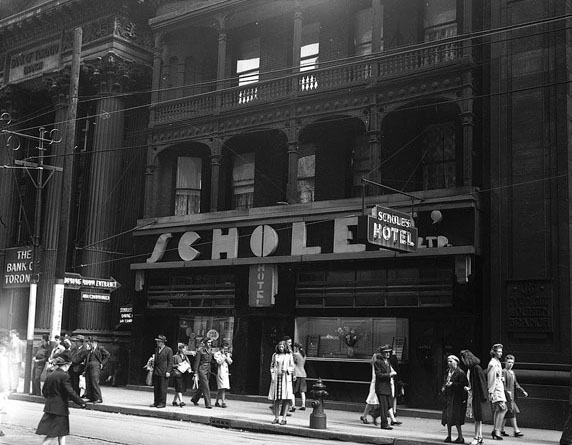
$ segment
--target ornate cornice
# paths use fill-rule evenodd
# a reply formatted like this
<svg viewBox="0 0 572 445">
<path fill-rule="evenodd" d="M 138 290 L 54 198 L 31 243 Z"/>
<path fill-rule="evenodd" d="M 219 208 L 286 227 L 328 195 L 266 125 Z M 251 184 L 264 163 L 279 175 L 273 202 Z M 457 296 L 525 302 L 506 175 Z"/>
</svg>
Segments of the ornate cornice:
<svg viewBox="0 0 572 445">
<path fill-rule="evenodd" d="M 151 71 L 150 67 L 120 58 L 112 52 L 106 53 L 106 55 L 95 60 L 87 61 L 84 65 L 84 71 L 86 71 L 90 80 L 98 93 L 102 94 L 123 93 L 138 90 L 149 89 L 151 78 Z"/>
</svg>

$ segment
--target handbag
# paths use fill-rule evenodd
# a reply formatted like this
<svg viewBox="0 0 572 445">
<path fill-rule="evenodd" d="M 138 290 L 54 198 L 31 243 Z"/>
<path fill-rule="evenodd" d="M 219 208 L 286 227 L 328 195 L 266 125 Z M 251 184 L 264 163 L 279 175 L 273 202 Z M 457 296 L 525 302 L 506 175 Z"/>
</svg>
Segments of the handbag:
<svg viewBox="0 0 572 445">
<path fill-rule="evenodd" d="M 153 370 L 148 370 L 146 377 L 146 385 L 149 386 L 153 386 L 152 375 L 153 377 Z"/>
<path fill-rule="evenodd" d="M 186 372 L 190 372 L 191 367 L 189 362 L 185 360 L 183 361 L 177 365 L 177 370 L 182 374 L 184 374 Z"/>
</svg>

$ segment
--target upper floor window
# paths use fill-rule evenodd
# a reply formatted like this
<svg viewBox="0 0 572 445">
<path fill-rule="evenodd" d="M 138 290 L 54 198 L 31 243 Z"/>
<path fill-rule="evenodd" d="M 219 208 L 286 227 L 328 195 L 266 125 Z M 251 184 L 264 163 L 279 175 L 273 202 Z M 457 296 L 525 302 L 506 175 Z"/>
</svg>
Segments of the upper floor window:
<svg viewBox="0 0 572 445">
<path fill-rule="evenodd" d="M 424 8 L 424 19 L 425 41 L 432 41 L 444 39 L 457 35 L 456 10 L 456 0 L 426 0 Z"/>
<path fill-rule="evenodd" d="M 304 25 L 302 32 L 302 43 L 300 57 L 300 71 L 303 72 L 313 70 L 318 67 L 319 57 L 319 32 L 320 26 L 317 22 Z M 313 90 L 317 88 L 317 80 L 315 74 L 307 74 L 309 75 L 302 76 L 300 82 L 302 91 Z"/>
<path fill-rule="evenodd" d="M 245 40 L 239 44 L 239 50 L 236 62 L 236 72 L 238 79 L 238 85 L 243 86 L 254 83 L 259 82 L 260 66 L 260 41 L 257 37 L 256 39 Z M 239 96 L 239 103 L 246 103 L 256 99 L 258 92 L 257 87 L 250 87 L 240 91 Z"/>
<path fill-rule="evenodd" d="M 234 159 L 232 174 L 232 176 L 233 209 L 247 209 L 253 207 L 254 199 L 255 160 L 255 152 L 250 152 L 248 153 L 238 154 Z"/>
<path fill-rule="evenodd" d="M 305 154 L 303 150 L 298 158 L 297 179 L 297 184 L 298 202 L 303 203 L 314 202 L 315 185 L 316 156 L 313 149 L 311 153 L 307 151 Z"/>
<path fill-rule="evenodd" d="M 456 183 L 456 149 L 455 126 L 454 121 L 449 123 L 432 125 L 426 128 L 420 144 L 424 152 L 422 155 L 422 172 L 423 190 L 427 190 L 445 188 L 455 187 Z"/>
<path fill-rule="evenodd" d="M 200 212 L 201 177 L 202 169 L 202 159 L 194 157 L 177 157 L 177 164 L 175 198 L 175 215 L 180 215 L 195 214 Z"/>
<path fill-rule="evenodd" d="M 373 25 L 372 23 L 373 13 L 371 8 L 358 10 L 354 17 L 354 52 L 356 56 L 368 55 L 372 53 L 372 31 Z M 381 31 L 380 40 L 381 42 L 380 49 L 383 50 L 383 20 L 381 20 L 381 25 L 380 29 Z M 382 18 L 383 16 L 383 8 L 382 10 Z"/>
</svg>

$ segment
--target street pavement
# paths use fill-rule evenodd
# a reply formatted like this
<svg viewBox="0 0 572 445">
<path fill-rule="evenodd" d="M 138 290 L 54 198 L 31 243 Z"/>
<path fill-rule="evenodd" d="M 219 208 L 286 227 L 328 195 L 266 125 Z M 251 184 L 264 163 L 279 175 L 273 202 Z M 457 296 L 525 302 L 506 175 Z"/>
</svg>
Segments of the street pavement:
<svg viewBox="0 0 572 445">
<path fill-rule="evenodd" d="M 227 408 L 206 409 L 202 403 L 195 407 L 190 401 L 190 397 L 185 396 L 184 400 L 187 405 L 181 408 L 170 405 L 173 395 L 169 392 L 167 408 L 160 409 L 148 406 L 153 402 L 153 393 L 144 387 L 118 388 L 104 386 L 102 389 L 104 404 L 88 404 L 88 409 L 137 416 L 187 421 L 219 427 L 276 434 L 284 434 L 301 437 L 337 440 L 360 443 L 410 445 L 443 443 L 447 429 L 441 425 L 434 411 L 405 410 L 398 411 L 398 416 L 403 423 L 392 430 L 382 430 L 372 424 L 364 425 L 359 419 L 360 413 L 346 409 L 330 409 L 326 400 L 325 407 L 327 420 L 325 429 L 313 429 L 309 427 L 312 408 L 308 407 L 305 412 L 298 410 L 287 418 L 287 425 L 272 425 L 273 416 L 269 408 L 270 403 L 262 397 L 254 396 L 227 395 Z M 507 437 L 505 444 L 515 443 L 522 444 L 559 444 L 561 431 L 521 428 L 524 434 L 522 438 Z M 10 397 L 11 399 L 37 403 L 43 403 L 43 398 L 14 392 Z M 473 423 L 467 423 L 463 428 L 466 444 L 472 440 L 474 428 Z M 490 425 L 484 425 L 483 430 L 486 443 L 491 440 L 490 433 L 492 429 Z M 507 432 L 512 433 L 512 429 L 507 426 Z M 453 440 L 457 437 L 453 433 Z"/>
</svg>

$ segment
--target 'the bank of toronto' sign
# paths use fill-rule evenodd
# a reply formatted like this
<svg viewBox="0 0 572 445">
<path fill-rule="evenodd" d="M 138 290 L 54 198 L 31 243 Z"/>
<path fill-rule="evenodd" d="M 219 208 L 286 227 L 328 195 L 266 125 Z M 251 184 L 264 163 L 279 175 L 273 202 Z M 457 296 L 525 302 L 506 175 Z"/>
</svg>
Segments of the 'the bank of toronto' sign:
<svg viewBox="0 0 572 445">
<path fill-rule="evenodd" d="M 360 219 L 360 232 L 365 232 L 365 237 L 369 243 L 388 249 L 403 252 L 414 252 L 417 250 L 418 236 L 414 221 L 411 215 L 391 209 L 378 206 L 372 207 L 371 216 L 367 215 Z"/>
</svg>

